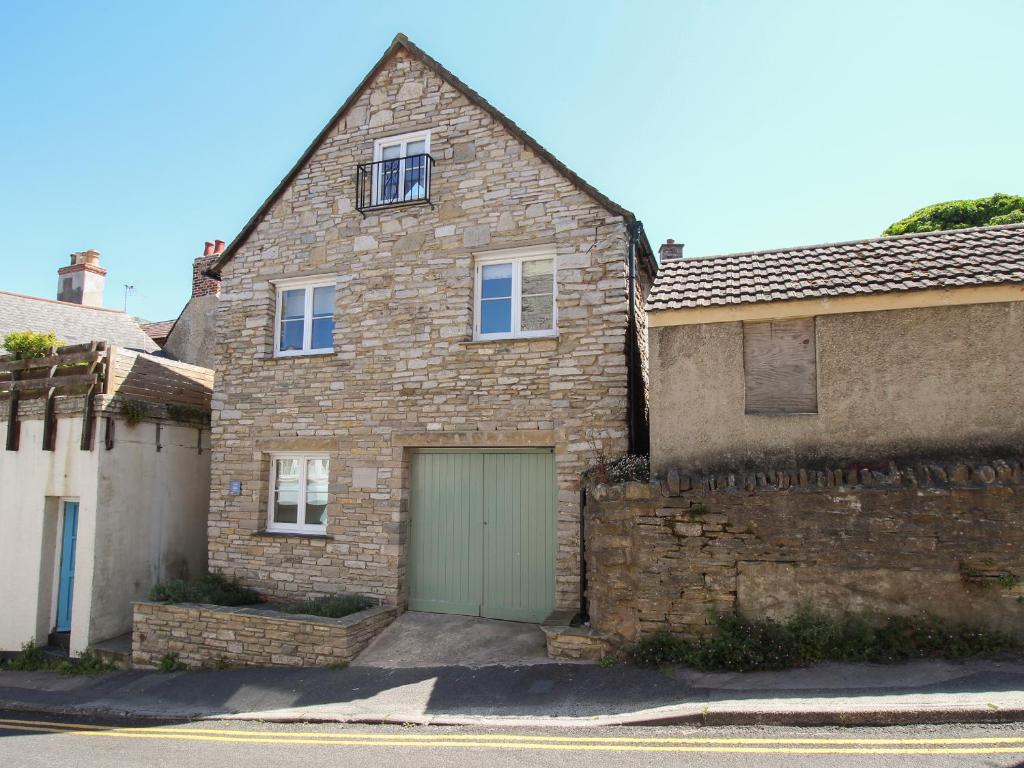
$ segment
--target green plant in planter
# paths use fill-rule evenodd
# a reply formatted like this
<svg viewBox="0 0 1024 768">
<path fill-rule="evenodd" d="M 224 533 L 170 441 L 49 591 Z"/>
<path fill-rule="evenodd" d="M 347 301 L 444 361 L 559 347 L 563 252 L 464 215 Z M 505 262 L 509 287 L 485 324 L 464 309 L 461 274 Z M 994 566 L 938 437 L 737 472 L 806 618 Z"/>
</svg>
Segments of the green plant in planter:
<svg viewBox="0 0 1024 768">
<path fill-rule="evenodd" d="M 126 422 L 130 426 L 134 426 L 141 422 L 146 416 L 148 411 L 148 407 L 146 403 L 139 400 L 130 399 L 122 401 L 121 408 L 121 413 Z"/>
<path fill-rule="evenodd" d="M 62 346 L 63 343 L 54 332 L 15 331 L 9 333 L 4 336 L 2 345 L 8 353 L 12 354 L 18 359 L 28 359 L 44 357 L 48 355 L 53 348 Z"/>
</svg>

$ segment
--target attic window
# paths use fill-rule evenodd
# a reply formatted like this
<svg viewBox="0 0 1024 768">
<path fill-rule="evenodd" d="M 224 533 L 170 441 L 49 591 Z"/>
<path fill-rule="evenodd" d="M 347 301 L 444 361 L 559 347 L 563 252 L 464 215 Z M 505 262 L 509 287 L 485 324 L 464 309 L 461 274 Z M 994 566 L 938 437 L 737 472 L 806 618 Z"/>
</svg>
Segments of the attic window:
<svg viewBox="0 0 1024 768">
<path fill-rule="evenodd" d="M 743 323 L 743 350 L 745 385 L 745 412 L 749 414 L 776 415 L 817 413 L 817 388 L 815 326 L 815 318 L 801 318 L 793 320 Z"/>
<path fill-rule="evenodd" d="M 430 154 L 430 131 L 422 131 L 375 140 L 373 163 L 359 165 L 357 175 L 357 210 L 364 211 L 369 209 L 420 203 L 430 203 L 430 181 L 433 159 Z"/>
</svg>

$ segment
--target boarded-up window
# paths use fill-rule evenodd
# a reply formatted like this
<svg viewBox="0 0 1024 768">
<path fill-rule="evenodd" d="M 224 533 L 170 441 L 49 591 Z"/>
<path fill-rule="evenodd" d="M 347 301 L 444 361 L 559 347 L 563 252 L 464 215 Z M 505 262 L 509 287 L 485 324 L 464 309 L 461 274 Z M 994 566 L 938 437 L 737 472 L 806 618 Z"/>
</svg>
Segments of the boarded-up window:
<svg viewBox="0 0 1024 768">
<path fill-rule="evenodd" d="M 746 414 L 789 414 L 817 412 L 815 326 L 814 317 L 793 320 L 743 323 Z"/>
</svg>

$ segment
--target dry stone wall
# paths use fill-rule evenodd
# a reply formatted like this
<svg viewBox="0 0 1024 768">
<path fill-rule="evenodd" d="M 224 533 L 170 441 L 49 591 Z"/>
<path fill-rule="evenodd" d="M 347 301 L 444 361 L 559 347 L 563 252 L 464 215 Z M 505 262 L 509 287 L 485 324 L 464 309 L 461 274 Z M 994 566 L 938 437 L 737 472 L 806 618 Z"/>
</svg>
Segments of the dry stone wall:
<svg viewBox="0 0 1024 768">
<path fill-rule="evenodd" d="M 138 667 L 156 667 L 167 654 L 177 654 L 177 660 L 191 669 L 222 665 L 235 666 L 324 666 L 351 661 L 397 616 L 396 608 L 386 606 L 374 607 L 338 619 L 303 615 L 286 614 L 262 608 L 138 602 L 134 604 L 132 663 Z"/>
<path fill-rule="evenodd" d="M 472 434 L 474 446 L 546 446 L 554 448 L 559 489 L 556 605 L 567 608 L 578 603 L 579 477 L 591 459 L 593 441 L 611 456 L 626 451 L 627 232 L 622 217 L 608 212 L 422 63 L 402 51 L 388 62 L 225 268 L 218 310 L 219 365 L 212 430 L 213 468 L 209 532 L 209 566 L 271 595 L 290 597 L 350 591 L 371 594 L 399 604 L 404 599 L 408 516 L 408 451 L 420 444 L 446 445 L 443 437 Z M 557 255 L 557 338 L 480 343 L 472 341 L 474 254 L 489 249 L 549 245 Z M 266 536 L 268 456 L 276 450 L 326 450 L 331 456 L 327 538 Z M 432 204 L 360 213 L 354 209 L 356 166 L 372 160 L 374 139 L 430 128 Z M 273 358 L 274 279 L 329 275 L 336 281 L 334 353 L 322 356 Z M 229 495 L 230 481 L 241 482 L 241 495 Z"/>
<path fill-rule="evenodd" d="M 585 514 L 589 609 L 595 632 L 626 644 L 662 629 L 694 637 L 711 631 L 714 616 L 735 611 L 750 618 L 783 618 L 805 605 L 830 612 L 865 611 L 887 616 L 926 612 L 947 619 L 1024 634 L 1024 629 L 1024 470 L 1020 458 L 981 464 L 933 463 L 905 466 L 889 465 L 692 476 L 673 469 L 662 482 L 591 487 Z"/>
</svg>

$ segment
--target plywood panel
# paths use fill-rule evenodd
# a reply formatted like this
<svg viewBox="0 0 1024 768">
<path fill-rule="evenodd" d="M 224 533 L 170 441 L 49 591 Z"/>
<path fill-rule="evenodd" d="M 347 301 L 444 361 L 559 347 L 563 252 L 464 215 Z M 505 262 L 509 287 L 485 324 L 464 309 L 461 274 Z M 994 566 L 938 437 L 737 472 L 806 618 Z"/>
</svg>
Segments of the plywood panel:
<svg viewBox="0 0 1024 768">
<path fill-rule="evenodd" d="M 816 353 L 814 317 L 790 320 L 743 323 L 743 344 L 746 402 L 745 409 L 747 414 L 793 414 L 817 412 Z"/>
</svg>

